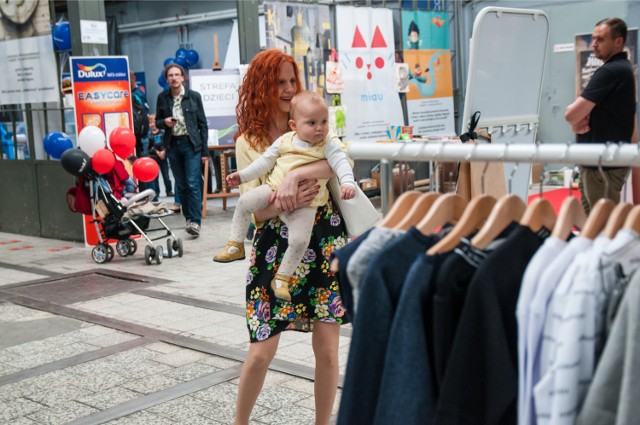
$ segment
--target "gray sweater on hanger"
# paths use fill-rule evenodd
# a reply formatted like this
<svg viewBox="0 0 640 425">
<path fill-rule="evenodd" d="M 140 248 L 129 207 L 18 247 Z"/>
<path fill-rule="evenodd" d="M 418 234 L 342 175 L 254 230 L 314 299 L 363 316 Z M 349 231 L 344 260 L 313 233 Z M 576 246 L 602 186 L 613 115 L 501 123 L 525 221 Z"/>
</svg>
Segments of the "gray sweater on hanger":
<svg viewBox="0 0 640 425">
<path fill-rule="evenodd" d="M 595 373 L 594 377 L 580 413 L 577 420 L 576 425 L 595 425 L 600 424 L 617 425 L 638 424 L 638 408 L 637 404 L 640 399 L 640 388 L 637 384 L 640 380 L 640 320 L 640 273 L 636 272 L 633 277 L 627 289 Z"/>
</svg>

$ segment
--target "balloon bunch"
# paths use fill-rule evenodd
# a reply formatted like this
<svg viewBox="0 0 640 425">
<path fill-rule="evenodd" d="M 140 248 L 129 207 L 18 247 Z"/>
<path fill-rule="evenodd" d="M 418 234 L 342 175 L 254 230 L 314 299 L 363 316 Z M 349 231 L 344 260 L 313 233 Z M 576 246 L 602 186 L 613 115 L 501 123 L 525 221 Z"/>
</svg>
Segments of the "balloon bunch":
<svg viewBox="0 0 640 425">
<path fill-rule="evenodd" d="M 193 68 L 198 64 L 199 60 L 199 53 L 193 49 L 188 49 L 180 48 L 176 50 L 175 57 L 171 58 L 167 58 L 164 62 L 164 67 L 172 63 L 176 63 L 182 67 L 186 70 Z M 163 69 L 158 79 L 158 84 L 165 89 L 168 89 L 168 84 L 165 78 L 164 71 Z"/>
<path fill-rule="evenodd" d="M 78 136 L 78 149 L 67 149 L 61 155 L 61 164 L 66 171 L 76 176 L 87 175 L 93 171 L 97 174 L 106 174 L 112 170 L 118 157 L 124 161 L 134 154 L 136 139 L 132 130 L 126 127 L 117 127 L 110 133 L 108 147 L 104 132 L 96 126 L 87 126 L 81 130 Z M 146 157 L 137 159 L 133 165 L 133 173 L 135 178 L 143 182 L 148 182 L 153 180 L 158 176 L 159 168 L 157 164 L 153 159 Z"/>
</svg>

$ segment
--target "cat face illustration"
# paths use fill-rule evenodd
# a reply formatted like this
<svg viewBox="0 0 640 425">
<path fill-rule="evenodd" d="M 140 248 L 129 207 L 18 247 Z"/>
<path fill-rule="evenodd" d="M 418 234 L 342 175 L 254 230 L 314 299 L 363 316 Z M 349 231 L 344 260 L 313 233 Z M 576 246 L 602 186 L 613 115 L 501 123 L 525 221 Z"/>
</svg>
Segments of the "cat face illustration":
<svg viewBox="0 0 640 425">
<path fill-rule="evenodd" d="M 379 56 L 385 52 L 376 53 L 374 49 L 369 56 L 362 55 L 358 55 L 355 60 L 355 65 L 358 70 L 366 70 L 366 76 L 370 81 L 373 77 L 371 70 L 372 63 L 377 69 L 382 69 L 386 63 L 385 59 L 381 56 Z M 379 26 L 376 26 L 374 32 L 370 48 L 375 49 L 388 48 Z M 364 39 L 358 26 L 356 26 L 351 47 L 354 48 L 362 48 L 366 49 L 369 47 Z"/>
</svg>

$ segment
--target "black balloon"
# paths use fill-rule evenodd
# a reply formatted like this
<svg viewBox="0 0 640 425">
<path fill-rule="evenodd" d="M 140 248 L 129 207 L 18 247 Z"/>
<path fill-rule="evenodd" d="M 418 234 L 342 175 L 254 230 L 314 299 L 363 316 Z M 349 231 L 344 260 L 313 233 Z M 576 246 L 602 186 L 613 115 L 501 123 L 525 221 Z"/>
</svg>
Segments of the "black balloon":
<svg viewBox="0 0 640 425">
<path fill-rule="evenodd" d="M 88 154 L 80 149 L 67 149 L 60 158 L 61 164 L 65 170 L 71 174 L 79 177 L 85 175 L 91 171 L 91 159 Z"/>
</svg>

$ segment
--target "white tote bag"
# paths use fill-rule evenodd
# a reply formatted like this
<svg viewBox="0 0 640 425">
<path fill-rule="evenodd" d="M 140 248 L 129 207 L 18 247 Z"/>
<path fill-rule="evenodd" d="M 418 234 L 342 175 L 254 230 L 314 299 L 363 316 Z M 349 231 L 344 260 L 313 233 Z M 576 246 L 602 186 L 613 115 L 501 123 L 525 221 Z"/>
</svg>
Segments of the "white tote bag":
<svg viewBox="0 0 640 425">
<path fill-rule="evenodd" d="M 356 193 L 354 198 L 347 200 L 343 200 L 341 194 L 341 188 L 337 177 L 333 177 L 329 179 L 328 186 L 334 201 L 337 205 L 344 220 L 349 238 L 359 236 L 375 225 L 381 219 L 380 214 L 370 200 L 358 186 L 355 187 Z"/>
</svg>

